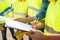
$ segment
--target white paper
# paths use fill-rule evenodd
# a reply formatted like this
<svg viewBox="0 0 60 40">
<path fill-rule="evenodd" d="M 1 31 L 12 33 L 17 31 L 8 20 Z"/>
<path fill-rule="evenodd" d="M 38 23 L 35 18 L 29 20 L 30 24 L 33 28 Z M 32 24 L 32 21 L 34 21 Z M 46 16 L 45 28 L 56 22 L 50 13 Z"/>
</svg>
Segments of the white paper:
<svg viewBox="0 0 60 40">
<path fill-rule="evenodd" d="M 16 18 L 9 18 L 2 16 L 0 16 L 0 20 L 4 20 L 9 19 L 10 20 L 14 20 Z"/>
<path fill-rule="evenodd" d="M 1 16 L 0 15 L 0 20 L 5 20 L 5 17 Z"/>
<path fill-rule="evenodd" d="M 15 28 L 21 30 L 29 31 L 33 29 L 32 28 L 31 25 L 30 25 L 20 22 L 12 20 L 6 20 L 5 22 L 7 26 L 5 27 Z"/>
</svg>

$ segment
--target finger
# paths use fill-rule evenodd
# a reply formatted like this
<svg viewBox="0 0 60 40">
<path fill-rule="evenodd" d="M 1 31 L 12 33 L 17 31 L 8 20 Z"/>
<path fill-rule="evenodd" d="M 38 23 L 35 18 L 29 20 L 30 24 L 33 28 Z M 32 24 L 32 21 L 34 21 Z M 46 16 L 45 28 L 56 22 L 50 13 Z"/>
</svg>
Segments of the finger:
<svg viewBox="0 0 60 40">
<path fill-rule="evenodd" d="M 38 37 L 37 36 L 36 34 L 33 34 L 28 36 L 33 40 L 34 40 Z"/>
<path fill-rule="evenodd" d="M 35 36 L 33 35 L 35 34 L 31 34 L 27 36 L 32 37 Z"/>
<path fill-rule="evenodd" d="M 31 33 L 29 34 L 25 34 L 28 35 L 33 34 L 33 31 L 31 30 L 27 33 Z"/>
<path fill-rule="evenodd" d="M 19 19 L 17 18 L 18 19 L 13 19 L 16 21 Z"/>
</svg>

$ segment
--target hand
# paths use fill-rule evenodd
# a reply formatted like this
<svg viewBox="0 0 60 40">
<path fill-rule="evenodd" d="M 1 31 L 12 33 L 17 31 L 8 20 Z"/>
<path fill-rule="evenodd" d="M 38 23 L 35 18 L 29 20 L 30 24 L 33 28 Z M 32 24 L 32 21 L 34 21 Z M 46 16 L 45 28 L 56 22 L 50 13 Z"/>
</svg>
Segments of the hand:
<svg viewBox="0 0 60 40">
<path fill-rule="evenodd" d="M 34 29 L 38 28 L 42 28 L 42 23 L 41 22 L 37 22 L 36 24 L 35 20 L 33 23 L 32 21 L 32 26 Z"/>
<path fill-rule="evenodd" d="M 33 39 L 31 40 L 44 40 L 45 35 L 40 31 L 39 30 L 31 31 L 33 30 L 29 31 L 34 33 L 32 34 L 27 35 Z"/>
</svg>

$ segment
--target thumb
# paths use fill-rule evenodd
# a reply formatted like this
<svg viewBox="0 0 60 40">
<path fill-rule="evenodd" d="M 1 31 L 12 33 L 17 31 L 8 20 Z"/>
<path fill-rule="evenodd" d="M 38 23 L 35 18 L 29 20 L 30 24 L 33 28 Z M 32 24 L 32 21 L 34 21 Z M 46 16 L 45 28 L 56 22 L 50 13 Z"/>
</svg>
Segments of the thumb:
<svg viewBox="0 0 60 40">
<path fill-rule="evenodd" d="M 35 33 L 42 33 L 40 30 L 32 29 L 32 32 Z"/>
</svg>

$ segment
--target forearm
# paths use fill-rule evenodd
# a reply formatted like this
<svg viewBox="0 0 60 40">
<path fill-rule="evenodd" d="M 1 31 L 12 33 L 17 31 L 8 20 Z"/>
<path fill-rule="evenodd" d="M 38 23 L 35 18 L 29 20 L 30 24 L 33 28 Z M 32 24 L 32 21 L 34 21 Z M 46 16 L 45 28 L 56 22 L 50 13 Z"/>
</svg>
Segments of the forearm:
<svg viewBox="0 0 60 40">
<path fill-rule="evenodd" d="M 19 18 L 18 20 L 17 18 L 17 21 L 25 23 L 27 22 L 27 19 L 23 18 Z"/>
<path fill-rule="evenodd" d="M 28 19 L 27 17 L 27 22 L 30 22 L 34 20 L 34 18 L 33 17 L 29 17 Z"/>
<path fill-rule="evenodd" d="M 51 35 L 46 35 L 44 40 L 60 40 L 60 34 L 53 34 Z"/>
<path fill-rule="evenodd" d="M 21 18 L 15 19 L 16 21 L 23 22 L 24 23 L 33 21 L 35 19 L 32 17 L 28 17 L 30 18 Z"/>
</svg>

